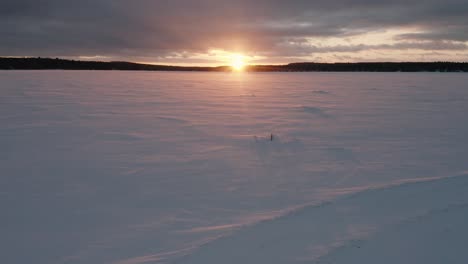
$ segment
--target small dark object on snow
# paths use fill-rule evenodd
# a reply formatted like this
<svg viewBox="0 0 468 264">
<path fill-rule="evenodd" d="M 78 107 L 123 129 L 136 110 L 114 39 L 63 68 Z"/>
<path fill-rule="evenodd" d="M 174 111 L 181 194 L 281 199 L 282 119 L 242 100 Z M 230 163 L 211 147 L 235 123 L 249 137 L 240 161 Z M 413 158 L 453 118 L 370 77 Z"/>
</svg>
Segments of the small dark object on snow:
<svg viewBox="0 0 468 264">
<path fill-rule="evenodd" d="M 270 139 L 270 141 L 273 141 L 273 134 L 271 134 Z"/>
</svg>

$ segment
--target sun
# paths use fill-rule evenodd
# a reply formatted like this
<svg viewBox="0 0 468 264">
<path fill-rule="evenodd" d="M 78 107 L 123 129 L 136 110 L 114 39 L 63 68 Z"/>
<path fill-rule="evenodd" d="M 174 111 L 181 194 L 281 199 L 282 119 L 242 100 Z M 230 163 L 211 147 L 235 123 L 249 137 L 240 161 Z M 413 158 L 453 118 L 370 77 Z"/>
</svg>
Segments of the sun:
<svg viewBox="0 0 468 264">
<path fill-rule="evenodd" d="M 246 65 L 246 58 L 244 55 L 240 54 L 232 54 L 230 60 L 230 65 L 232 69 L 236 71 L 243 71 Z"/>
</svg>

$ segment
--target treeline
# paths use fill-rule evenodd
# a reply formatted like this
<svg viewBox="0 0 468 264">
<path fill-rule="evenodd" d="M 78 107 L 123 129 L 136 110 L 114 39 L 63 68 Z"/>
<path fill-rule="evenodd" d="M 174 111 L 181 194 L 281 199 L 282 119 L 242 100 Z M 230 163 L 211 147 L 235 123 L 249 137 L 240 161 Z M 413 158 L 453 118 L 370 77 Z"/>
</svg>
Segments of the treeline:
<svg viewBox="0 0 468 264">
<path fill-rule="evenodd" d="M 67 60 L 58 58 L 54 59 L 48 58 L 0 58 L 0 69 L 5 70 L 117 70 L 140 71 L 219 71 L 223 67 L 187 67 L 163 65 L 142 64 L 127 62 L 112 62 L 90 61 Z"/>
<path fill-rule="evenodd" d="M 468 63 L 454 62 L 383 62 L 361 63 L 313 63 L 306 62 L 302 63 L 292 63 L 285 65 L 257 65 L 247 66 L 245 70 L 252 72 L 312 72 L 316 71 L 323 72 L 468 72 Z M 232 71 L 229 66 L 212 67 L 179 66 L 159 65 L 143 64 L 127 62 L 114 62 L 84 61 L 42 58 L 0 58 L 0 70 L 56 70 L 60 69 L 65 70 L 117 70 L 140 71 Z"/>
<path fill-rule="evenodd" d="M 319 71 L 358 72 L 434 72 L 468 72 L 468 63 L 446 62 L 375 62 L 369 63 L 334 63 L 330 64 L 326 63 L 293 63 L 286 65 L 286 68 L 292 71 Z"/>
</svg>

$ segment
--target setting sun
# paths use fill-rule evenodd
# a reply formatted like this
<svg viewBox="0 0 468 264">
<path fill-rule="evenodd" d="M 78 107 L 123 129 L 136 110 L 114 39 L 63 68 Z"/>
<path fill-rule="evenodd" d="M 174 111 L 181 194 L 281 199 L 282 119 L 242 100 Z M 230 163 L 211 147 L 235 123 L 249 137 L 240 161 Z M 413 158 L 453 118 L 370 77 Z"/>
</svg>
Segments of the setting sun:
<svg viewBox="0 0 468 264">
<path fill-rule="evenodd" d="M 241 71 L 245 68 L 246 64 L 245 60 L 245 56 L 241 54 L 233 54 L 230 59 L 230 66 L 231 66 L 233 70 L 237 71 Z"/>
</svg>

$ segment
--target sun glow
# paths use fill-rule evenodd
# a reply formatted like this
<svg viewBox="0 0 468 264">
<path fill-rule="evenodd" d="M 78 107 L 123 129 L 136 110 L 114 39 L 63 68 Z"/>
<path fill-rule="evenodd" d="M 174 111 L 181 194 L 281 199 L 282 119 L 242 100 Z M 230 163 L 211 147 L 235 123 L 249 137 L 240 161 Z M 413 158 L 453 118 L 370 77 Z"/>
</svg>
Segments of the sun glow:
<svg viewBox="0 0 468 264">
<path fill-rule="evenodd" d="M 236 71 L 243 71 L 246 65 L 246 58 L 244 55 L 240 54 L 232 54 L 230 60 L 230 65 L 232 69 Z"/>
</svg>

